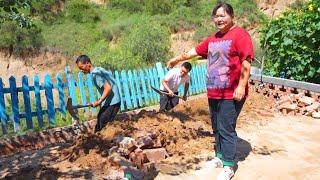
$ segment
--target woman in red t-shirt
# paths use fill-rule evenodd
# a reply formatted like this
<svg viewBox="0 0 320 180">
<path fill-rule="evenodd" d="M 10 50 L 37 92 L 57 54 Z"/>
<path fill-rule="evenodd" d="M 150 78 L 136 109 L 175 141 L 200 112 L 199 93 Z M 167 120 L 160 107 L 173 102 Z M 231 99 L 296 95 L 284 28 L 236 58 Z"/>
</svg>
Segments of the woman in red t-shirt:
<svg viewBox="0 0 320 180">
<path fill-rule="evenodd" d="M 218 179 L 230 179 L 234 174 L 234 167 L 236 164 L 236 156 L 237 134 L 235 130 L 236 126 L 236 122 L 245 100 L 248 94 L 248 79 L 249 79 L 251 63 L 254 57 L 253 44 L 250 36 L 246 30 L 235 25 L 233 20 L 234 16 L 232 5 L 225 3 L 218 3 L 212 12 L 213 21 L 219 31 L 213 34 L 188 52 L 171 59 L 167 64 L 170 68 L 182 61 L 198 56 L 208 59 L 207 70 L 207 92 L 209 107 L 211 115 L 212 126 L 215 130 L 215 136 L 216 142 L 215 146 L 216 158 L 209 162 L 215 167 L 224 167 L 224 170 L 218 175 Z"/>
</svg>

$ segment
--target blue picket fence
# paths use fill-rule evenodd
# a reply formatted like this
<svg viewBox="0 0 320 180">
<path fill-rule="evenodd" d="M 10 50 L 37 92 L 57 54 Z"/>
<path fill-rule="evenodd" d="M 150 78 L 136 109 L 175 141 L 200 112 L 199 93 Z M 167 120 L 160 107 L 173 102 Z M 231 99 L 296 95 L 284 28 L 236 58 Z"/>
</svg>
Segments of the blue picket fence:
<svg viewBox="0 0 320 180">
<path fill-rule="evenodd" d="M 9 87 L 5 87 L 0 77 L 0 116 L 2 133 L 7 134 L 10 127 L 8 125 L 9 123 L 13 124 L 13 131 L 16 133 L 21 131 L 20 126 L 22 121 L 25 120 L 26 127 L 30 130 L 34 129 L 34 119 L 36 119 L 37 124 L 41 129 L 47 119 L 49 127 L 56 127 L 56 118 L 59 113 L 62 117 L 66 117 L 67 112 L 66 107 L 66 100 L 69 95 L 72 99 L 73 105 L 78 104 L 84 104 L 95 101 L 99 98 L 99 94 L 93 85 L 92 78 L 90 74 L 85 75 L 79 71 L 76 79 L 67 67 L 64 74 L 58 74 L 54 77 L 47 74 L 41 83 L 38 74 L 33 77 L 33 83 L 30 85 L 28 76 L 23 76 L 21 80 L 21 87 L 17 87 L 16 78 L 11 76 L 9 79 Z M 160 87 L 160 81 L 168 71 L 161 63 L 157 63 L 155 67 L 145 69 L 114 71 L 113 74 L 120 91 L 121 101 L 121 111 L 126 111 L 156 104 L 159 100 L 159 95 L 151 89 L 151 86 L 158 88 Z M 203 64 L 194 66 L 191 72 L 191 81 L 189 91 L 190 95 L 198 94 L 206 91 L 205 84 L 205 79 L 206 65 Z M 85 110 L 96 114 L 96 108 L 86 108 Z M 183 94 L 183 87 L 180 87 L 179 92 Z"/>
</svg>

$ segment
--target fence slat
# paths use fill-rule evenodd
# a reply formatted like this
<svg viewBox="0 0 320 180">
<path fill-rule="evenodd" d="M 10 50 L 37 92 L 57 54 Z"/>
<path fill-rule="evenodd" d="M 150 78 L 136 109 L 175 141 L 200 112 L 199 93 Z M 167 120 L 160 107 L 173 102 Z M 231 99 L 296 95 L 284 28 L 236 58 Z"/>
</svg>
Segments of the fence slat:
<svg viewBox="0 0 320 180">
<path fill-rule="evenodd" d="M 64 97 L 64 89 L 63 82 L 61 74 L 58 73 L 56 76 L 56 82 L 57 80 L 56 86 L 58 90 L 59 98 L 59 105 L 61 113 L 64 118 L 66 117 L 66 105 Z"/>
<path fill-rule="evenodd" d="M 86 76 L 87 83 L 88 87 L 89 95 L 89 99 L 91 103 L 95 101 L 96 101 L 94 88 L 93 84 L 92 75 L 88 73 Z M 94 112 L 95 114 L 96 112 L 96 108 L 90 107 L 90 110 Z"/>
<path fill-rule="evenodd" d="M 26 120 L 27 128 L 29 129 L 33 129 L 33 125 L 31 113 L 32 112 L 31 107 L 30 98 L 29 87 L 28 78 L 25 74 L 22 78 L 22 87 L 24 103 L 26 116 Z"/>
<path fill-rule="evenodd" d="M 73 75 L 72 76 L 70 68 L 68 65 L 65 69 L 66 76 L 67 76 L 68 92 L 68 97 L 69 95 L 72 99 L 72 105 L 76 105 L 77 103 L 76 92 L 75 81 Z"/>
<path fill-rule="evenodd" d="M 41 129 L 44 125 L 43 121 L 43 117 L 41 101 L 40 88 L 39 77 L 40 76 L 36 75 L 33 77 L 34 87 L 35 96 L 36 104 L 36 108 L 37 116 L 39 127 L 41 127 Z"/>
<path fill-rule="evenodd" d="M 136 108 L 138 107 L 137 100 L 137 95 L 134 85 L 133 75 L 131 70 L 129 70 L 128 73 L 128 79 L 130 88 L 129 88 L 131 92 L 131 99 L 133 103 L 133 107 Z"/>
<path fill-rule="evenodd" d="M 3 134 L 7 134 L 8 133 L 7 120 L 8 122 L 7 116 L 8 118 L 6 111 L 4 95 L 3 91 L 4 87 L 3 89 L 3 82 L 1 77 L 0 80 L 0 115 L 2 130 Z"/>
<path fill-rule="evenodd" d="M 158 74 L 158 72 L 156 68 L 153 68 L 152 71 L 153 71 L 154 81 L 155 86 L 158 90 L 160 87 L 160 78 Z M 160 98 L 160 96 L 157 92 L 156 94 L 155 92 L 156 102 L 159 102 Z"/>
<path fill-rule="evenodd" d="M 114 74 L 116 82 L 118 87 L 120 98 L 121 105 L 120 107 L 121 111 L 124 111 L 125 110 L 124 105 L 123 95 L 122 88 L 123 90 L 122 86 L 123 87 L 120 81 L 120 79 L 119 72 L 117 71 L 115 71 Z"/>
<path fill-rule="evenodd" d="M 140 108 L 141 107 L 143 106 L 142 95 L 141 89 L 139 76 L 137 75 L 137 71 L 135 70 L 133 70 L 133 78 L 135 82 L 137 93 L 137 95 Z"/>
<path fill-rule="evenodd" d="M 200 70 L 200 66 L 196 66 L 196 70 L 197 84 L 197 93 L 201 93 L 202 88 L 201 86 L 201 82 L 200 75 L 201 75 L 200 72 L 201 74 Z"/>
<path fill-rule="evenodd" d="M 48 75 L 45 75 L 44 84 L 45 92 L 47 103 L 48 114 L 49 120 L 49 125 L 50 127 L 55 126 L 55 110 L 54 106 L 53 91 L 52 93 L 53 86 L 50 75 L 46 74 Z"/>
<path fill-rule="evenodd" d="M 194 94 L 197 94 L 199 89 L 198 82 L 198 76 L 197 72 L 198 74 L 197 67 L 198 66 L 194 66 L 191 73 L 192 73 L 194 78 L 193 77 L 194 85 Z"/>
<path fill-rule="evenodd" d="M 145 78 L 144 72 L 141 68 L 139 71 L 139 74 L 141 81 L 143 94 L 146 106 L 147 105 L 149 105 L 149 98 L 147 90 L 147 87 L 145 82 L 146 76 Z"/>
<path fill-rule="evenodd" d="M 20 124 L 19 111 L 18 94 L 17 88 L 16 85 L 16 80 L 12 75 L 9 79 L 10 88 L 11 96 L 11 104 L 12 108 L 13 116 L 14 132 L 18 132 L 20 129 Z"/>
<path fill-rule="evenodd" d="M 84 73 L 80 72 L 78 74 L 78 81 L 77 85 L 78 85 L 80 92 L 79 90 L 80 94 L 81 102 L 84 106 L 87 102 L 86 101 L 86 95 L 84 86 L 83 75 L 83 74 Z M 84 108 L 85 111 L 89 111 L 88 110 L 87 106 L 86 108 Z"/>
<path fill-rule="evenodd" d="M 125 101 L 127 109 L 132 109 L 132 104 L 129 91 L 127 76 L 125 70 L 122 70 L 121 73 L 121 77 L 123 84 L 124 93 L 125 97 Z"/>
<path fill-rule="evenodd" d="M 196 94 L 197 83 L 196 82 L 197 78 L 196 80 L 196 74 L 193 70 L 190 74 L 191 82 L 190 80 L 191 89 L 190 89 L 192 93 L 191 92 L 192 95 Z"/>
<path fill-rule="evenodd" d="M 152 70 L 152 68 L 150 68 L 146 71 L 148 71 L 148 77 L 147 75 L 148 79 L 148 84 L 150 95 L 150 100 L 151 98 L 153 105 L 156 101 L 156 97 L 155 92 L 151 89 L 151 85 L 152 86 L 156 88 L 154 82 L 154 78 Z"/>
</svg>

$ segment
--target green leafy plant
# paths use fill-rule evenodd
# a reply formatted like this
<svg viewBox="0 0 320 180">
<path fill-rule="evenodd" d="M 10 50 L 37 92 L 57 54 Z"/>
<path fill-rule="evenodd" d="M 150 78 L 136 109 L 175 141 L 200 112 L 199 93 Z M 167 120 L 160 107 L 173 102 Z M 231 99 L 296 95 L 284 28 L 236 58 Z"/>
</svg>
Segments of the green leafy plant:
<svg viewBox="0 0 320 180">
<path fill-rule="evenodd" d="M 6 21 L 0 25 L 0 48 L 3 49 L 10 51 L 10 54 L 19 55 L 19 56 L 28 55 L 35 53 L 39 50 L 43 43 L 43 38 L 41 34 L 41 30 L 38 27 L 34 26 L 27 28 L 20 27 L 18 24 L 13 21 Z"/>
<path fill-rule="evenodd" d="M 168 54 L 170 47 L 170 34 L 168 29 L 152 21 L 151 22 L 138 24 L 129 34 L 121 39 L 119 43 L 121 48 L 129 50 L 135 56 L 141 57 L 141 61 L 150 64 L 163 61 L 168 58 Z"/>
<path fill-rule="evenodd" d="M 296 80 L 316 83 L 320 83 L 320 2 L 316 0 L 312 0 L 300 10 L 291 10 L 285 13 L 280 17 L 273 20 L 270 24 L 270 26 L 266 26 L 262 29 L 261 44 L 267 43 L 267 49 L 266 53 L 267 57 L 266 62 L 266 67 L 270 74 L 274 76 L 279 76 L 281 72 L 284 72 L 286 78 L 292 78 Z"/>
<path fill-rule="evenodd" d="M 66 17 L 69 17 L 79 23 L 97 22 L 98 21 L 100 20 L 99 14 L 96 11 L 92 4 L 84 0 L 72 0 L 66 3 Z"/>
</svg>

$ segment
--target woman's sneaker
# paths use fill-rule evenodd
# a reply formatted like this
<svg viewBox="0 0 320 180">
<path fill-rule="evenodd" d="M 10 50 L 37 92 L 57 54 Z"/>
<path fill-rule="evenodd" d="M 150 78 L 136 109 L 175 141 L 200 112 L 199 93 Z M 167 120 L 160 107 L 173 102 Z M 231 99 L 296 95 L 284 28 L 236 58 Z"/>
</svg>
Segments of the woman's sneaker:
<svg viewBox="0 0 320 180">
<path fill-rule="evenodd" d="M 234 171 L 232 167 L 228 166 L 224 166 L 223 171 L 218 175 L 217 180 L 230 180 L 234 175 Z"/>
<path fill-rule="evenodd" d="M 215 157 L 215 158 L 211 160 L 206 162 L 204 167 L 207 168 L 222 168 L 223 166 L 222 161 L 217 157 Z"/>
</svg>

